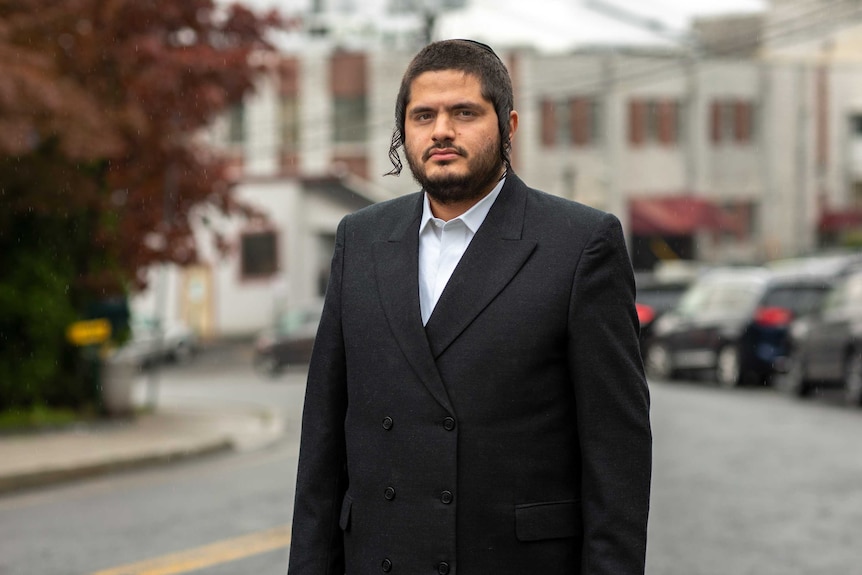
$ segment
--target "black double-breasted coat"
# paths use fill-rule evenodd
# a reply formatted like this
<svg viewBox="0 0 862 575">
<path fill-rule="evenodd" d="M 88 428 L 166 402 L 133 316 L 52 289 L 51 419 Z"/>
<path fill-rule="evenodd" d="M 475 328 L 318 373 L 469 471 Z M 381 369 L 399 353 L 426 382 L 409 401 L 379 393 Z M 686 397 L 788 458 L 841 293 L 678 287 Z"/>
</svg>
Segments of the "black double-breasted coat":
<svg viewBox="0 0 862 575">
<path fill-rule="evenodd" d="M 339 225 L 323 315 L 310 364 L 304 410 L 289 569 L 289 575 L 453 574 L 470 575 L 641 574 L 644 568 L 651 465 L 651 441 L 647 389 L 638 348 L 633 276 L 619 221 L 612 215 L 529 188 L 512 173 L 446 286 L 425 328 L 420 319 L 417 254 L 422 195 L 414 194 L 372 206 L 348 216 Z"/>
</svg>

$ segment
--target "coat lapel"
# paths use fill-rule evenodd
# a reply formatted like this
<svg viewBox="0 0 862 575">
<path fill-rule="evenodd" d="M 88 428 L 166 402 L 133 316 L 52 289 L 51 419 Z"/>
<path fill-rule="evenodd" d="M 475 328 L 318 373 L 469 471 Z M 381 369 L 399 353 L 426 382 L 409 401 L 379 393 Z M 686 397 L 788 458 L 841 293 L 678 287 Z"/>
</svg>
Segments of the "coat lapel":
<svg viewBox="0 0 862 575">
<path fill-rule="evenodd" d="M 382 306 L 391 329 L 402 351 L 418 376 L 435 399 L 448 410 L 452 410 L 449 398 L 431 353 L 420 313 L 418 281 L 418 228 L 422 211 L 422 197 L 420 193 L 412 211 L 406 210 L 401 215 L 399 224 L 387 241 L 376 242 L 373 246 L 376 278 Z"/>
<path fill-rule="evenodd" d="M 435 360 L 457 338 L 511 280 L 521 268 L 535 248 L 536 241 L 522 239 L 524 216 L 527 195 L 525 184 L 510 172 L 502 190 L 449 280 L 425 328 L 432 353 Z"/>
</svg>

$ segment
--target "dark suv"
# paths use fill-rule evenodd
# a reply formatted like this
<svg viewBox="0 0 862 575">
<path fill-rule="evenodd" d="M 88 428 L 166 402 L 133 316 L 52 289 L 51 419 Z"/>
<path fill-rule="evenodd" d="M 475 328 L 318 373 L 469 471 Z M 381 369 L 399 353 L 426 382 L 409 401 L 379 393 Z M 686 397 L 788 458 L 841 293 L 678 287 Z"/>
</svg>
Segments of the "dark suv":
<svg viewBox="0 0 862 575">
<path fill-rule="evenodd" d="M 789 355 L 778 364 L 784 374 L 779 380 L 781 388 L 801 397 L 808 396 L 817 387 L 833 387 L 841 389 L 848 404 L 857 406 L 862 405 L 862 271 L 856 271 L 841 279 L 826 296 L 818 307 L 811 313 L 793 322 L 790 331 Z"/>
<path fill-rule="evenodd" d="M 636 275 L 636 308 L 640 326 L 639 334 L 642 353 L 645 349 L 644 344 L 650 340 L 654 323 L 666 312 L 676 306 L 682 296 L 691 284 L 693 280 L 687 277 L 662 278 L 652 274 L 642 273 Z"/>
<path fill-rule="evenodd" d="M 676 306 L 656 321 L 649 341 L 645 342 L 645 367 L 652 378 L 665 379 L 685 371 L 705 371 L 711 373 L 719 384 L 730 387 L 746 383 L 767 383 L 774 372 L 776 358 L 786 356 L 788 328 L 793 318 L 803 315 L 816 307 L 832 284 L 831 276 L 807 273 L 775 271 L 760 267 L 733 267 L 717 269 L 706 273 L 689 288 Z"/>
</svg>

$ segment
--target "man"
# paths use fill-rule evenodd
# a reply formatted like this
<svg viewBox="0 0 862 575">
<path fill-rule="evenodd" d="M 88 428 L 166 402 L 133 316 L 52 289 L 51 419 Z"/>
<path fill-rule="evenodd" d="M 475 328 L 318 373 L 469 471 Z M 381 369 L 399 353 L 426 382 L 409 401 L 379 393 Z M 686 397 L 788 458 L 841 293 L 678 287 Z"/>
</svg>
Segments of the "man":
<svg viewBox="0 0 862 575">
<path fill-rule="evenodd" d="M 396 128 L 390 153 L 397 174 L 401 167 L 398 148 L 403 146 L 410 169 L 424 191 L 363 209 L 340 222 L 324 311 L 311 360 L 305 401 L 289 575 L 375 574 L 550 575 L 643 574 L 651 463 L 648 393 L 638 349 L 633 276 L 619 222 L 614 216 L 527 187 L 511 170 L 508 152 L 519 122 L 507 69 L 489 47 L 465 39 L 428 44 L 413 60 L 405 73 L 396 105 Z"/>
</svg>

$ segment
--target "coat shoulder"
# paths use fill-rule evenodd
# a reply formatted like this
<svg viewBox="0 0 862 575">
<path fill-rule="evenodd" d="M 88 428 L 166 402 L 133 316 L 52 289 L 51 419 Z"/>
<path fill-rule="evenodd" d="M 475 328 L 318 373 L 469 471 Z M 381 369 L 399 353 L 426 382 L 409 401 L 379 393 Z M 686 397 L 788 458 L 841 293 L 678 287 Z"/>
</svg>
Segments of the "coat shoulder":
<svg viewBox="0 0 862 575">
<path fill-rule="evenodd" d="M 367 241 L 372 241 L 402 237 L 413 221 L 420 217 L 422 208 L 421 193 L 417 192 L 391 199 L 368 206 L 348 215 L 343 218 L 340 227 L 344 229 L 346 236 L 350 238 L 361 238 Z"/>
<path fill-rule="evenodd" d="M 385 220 L 399 219 L 410 216 L 417 210 L 417 206 L 421 208 L 421 192 L 415 192 L 409 194 L 380 202 L 370 205 L 348 215 L 344 218 L 356 223 L 368 223 L 373 224 Z"/>
<path fill-rule="evenodd" d="M 619 225 L 618 217 L 609 212 L 533 188 L 527 188 L 526 211 L 526 224 L 540 225 L 550 233 L 568 235 L 573 233 L 590 235 L 601 227 Z"/>
</svg>

